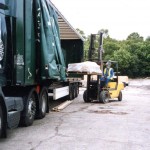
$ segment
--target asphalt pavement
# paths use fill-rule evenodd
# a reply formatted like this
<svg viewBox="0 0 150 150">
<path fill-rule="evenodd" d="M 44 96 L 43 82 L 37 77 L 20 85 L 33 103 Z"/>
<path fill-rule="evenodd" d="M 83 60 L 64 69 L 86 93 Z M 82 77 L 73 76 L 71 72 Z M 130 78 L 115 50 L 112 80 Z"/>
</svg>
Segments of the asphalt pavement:
<svg viewBox="0 0 150 150">
<path fill-rule="evenodd" d="M 107 104 L 103 104 L 96 102 L 88 103 L 84 103 L 83 98 L 83 93 L 86 88 L 81 88 L 79 96 L 70 105 L 60 112 L 55 112 L 51 111 L 47 114 L 45 118 L 41 120 L 35 120 L 33 125 L 29 127 L 19 127 L 12 130 L 8 130 L 8 138 L 0 140 L 0 150 L 150 150 L 150 79 L 139 79 L 137 80 L 130 80 L 129 86 L 124 89 L 123 94 L 123 101 L 112 100 Z"/>
</svg>

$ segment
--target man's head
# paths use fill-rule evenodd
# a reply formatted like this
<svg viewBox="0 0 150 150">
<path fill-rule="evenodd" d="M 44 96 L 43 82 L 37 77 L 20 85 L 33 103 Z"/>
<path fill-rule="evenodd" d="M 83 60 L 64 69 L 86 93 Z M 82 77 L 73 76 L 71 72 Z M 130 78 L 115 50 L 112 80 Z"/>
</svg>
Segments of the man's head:
<svg viewBox="0 0 150 150">
<path fill-rule="evenodd" d="M 110 60 L 106 63 L 106 67 L 109 68 L 111 67 L 111 61 Z"/>
</svg>

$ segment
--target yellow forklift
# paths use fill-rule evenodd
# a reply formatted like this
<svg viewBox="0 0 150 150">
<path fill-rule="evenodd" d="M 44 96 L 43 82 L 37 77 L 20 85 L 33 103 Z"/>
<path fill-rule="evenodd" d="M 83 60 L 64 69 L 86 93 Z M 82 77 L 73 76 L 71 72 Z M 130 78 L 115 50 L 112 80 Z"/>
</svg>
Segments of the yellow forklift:
<svg viewBox="0 0 150 150">
<path fill-rule="evenodd" d="M 115 72 L 115 76 L 114 76 L 113 80 L 108 83 L 105 87 L 103 81 L 100 80 L 103 75 L 103 65 L 107 62 L 102 60 L 103 46 L 102 48 L 103 38 L 103 33 L 101 32 L 99 36 L 99 44 L 98 55 L 98 59 L 92 59 L 92 51 L 94 51 L 95 50 L 94 45 L 94 40 L 95 40 L 97 35 L 95 34 L 91 34 L 90 46 L 89 51 L 89 60 L 92 61 L 97 61 L 97 63 L 101 66 L 102 74 L 87 74 L 87 88 L 84 92 L 83 96 L 84 102 L 91 102 L 97 100 L 102 103 L 108 103 L 110 99 L 118 98 L 118 101 L 122 101 L 122 90 L 124 89 L 124 85 L 122 82 L 118 82 L 118 65 L 117 61 L 111 61 L 112 64 Z M 94 78 L 93 80 L 93 75 L 96 76 L 96 81 Z"/>
</svg>

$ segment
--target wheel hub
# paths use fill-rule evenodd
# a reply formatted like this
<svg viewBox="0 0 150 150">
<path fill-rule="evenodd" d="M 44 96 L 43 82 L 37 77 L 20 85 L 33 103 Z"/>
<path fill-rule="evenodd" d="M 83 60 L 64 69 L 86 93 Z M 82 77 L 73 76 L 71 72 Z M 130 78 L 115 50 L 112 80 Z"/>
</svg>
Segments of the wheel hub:
<svg viewBox="0 0 150 150">
<path fill-rule="evenodd" d="M 35 103 L 32 98 L 29 100 L 28 110 L 29 118 L 31 119 L 35 114 L 35 110 L 36 106 Z"/>
</svg>

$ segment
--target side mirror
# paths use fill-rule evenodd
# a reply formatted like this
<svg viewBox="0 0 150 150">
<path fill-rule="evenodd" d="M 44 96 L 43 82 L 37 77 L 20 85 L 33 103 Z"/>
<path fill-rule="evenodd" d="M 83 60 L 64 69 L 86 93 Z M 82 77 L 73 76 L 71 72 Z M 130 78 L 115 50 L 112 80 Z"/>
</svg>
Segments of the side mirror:
<svg viewBox="0 0 150 150">
<path fill-rule="evenodd" d="M 4 4 L 0 3 L 0 9 L 7 10 L 8 10 L 8 6 Z"/>
</svg>

